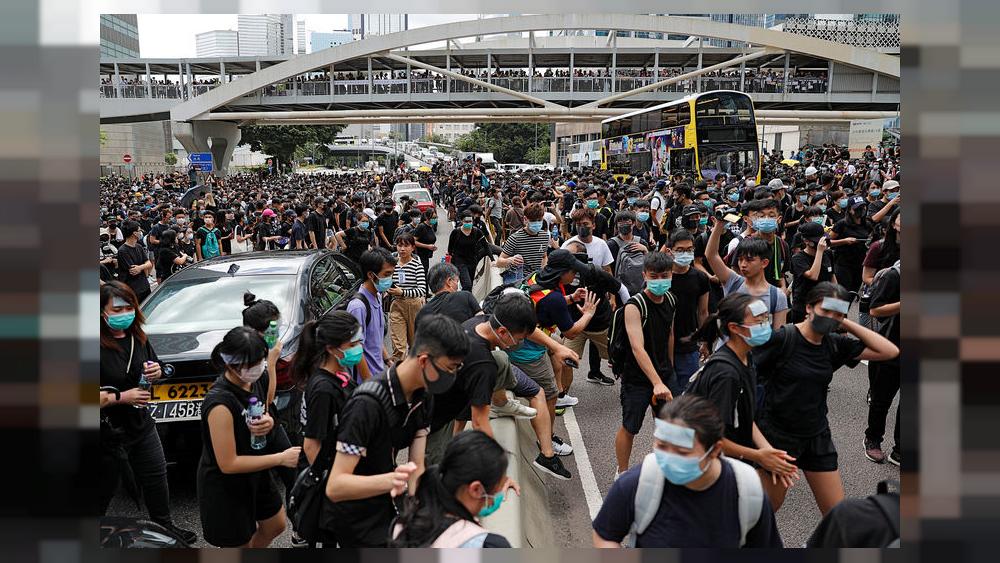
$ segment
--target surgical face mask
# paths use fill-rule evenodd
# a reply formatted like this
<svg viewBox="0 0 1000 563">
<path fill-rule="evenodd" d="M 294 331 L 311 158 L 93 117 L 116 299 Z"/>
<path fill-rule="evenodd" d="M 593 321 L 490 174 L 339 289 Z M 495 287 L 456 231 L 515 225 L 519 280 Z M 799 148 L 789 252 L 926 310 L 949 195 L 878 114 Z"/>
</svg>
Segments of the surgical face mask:
<svg viewBox="0 0 1000 563">
<path fill-rule="evenodd" d="M 693 482 L 702 476 L 705 472 L 700 465 L 703 460 L 714 450 L 714 445 L 702 456 L 698 458 L 694 458 L 654 449 L 654 453 L 658 464 L 665 478 L 673 484 L 681 486 Z"/>
<path fill-rule="evenodd" d="M 814 312 L 810 321 L 812 328 L 818 333 L 824 335 L 828 334 L 833 331 L 836 327 L 840 325 L 840 321 L 832 317 L 820 316 Z"/>
<path fill-rule="evenodd" d="M 593 227 L 589 226 L 579 226 L 577 229 L 578 236 L 582 239 L 586 239 L 592 237 Z"/>
<path fill-rule="evenodd" d="M 674 262 L 682 266 L 688 266 L 693 263 L 694 257 L 694 251 L 688 252 L 674 252 Z"/>
<path fill-rule="evenodd" d="M 500 507 L 504 499 L 502 492 L 494 495 L 484 494 L 483 499 L 491 499 L 488 504 L 481 509 L 478 513 L 478 517 L 486 517 L 497 511 Z"/>
<path fill-rule="evenodd" d="M 701 226 L 706 226 L 708 222 L 708 218 L 707 217 L 703 217 L 701 218 L 700 218 L 698 223 L 700 227 Z"/>
<path fill-rule="evenodd" d="M 638 198 L 634 197 L 628 197 L 627 199 L 627 203 L 630 205 L 634 205 Z"/>
<path fill-rule="evenodd" d="M 872 197 L 879 197 L 881 194 L 881 190 L 871 190 L 868 194 Z"/>
<path fill-rule="evenodd" d="M 435 226 L 438 224 L 438 220 L 435 218 L 433 218 L 429 220 L 430 225 Z"/>
<path fill-rule="evenodd" d="M 528 229 L 533 233 L 537 233 L 542 230 L 543 222 L 541 221 L 529 221 L 528 224 Z"/>
<path fill-rule="evenodd" d="M 421 219 L 419 217 L 415 217 L 411 219 L 411 223 L 414 225 L 418 225 L 420 223 Z"/>
<path fill-rule="evenodd" d="M 706 207 L 709 212 L 711 212 L 714 206 L 714 201 L 710 199 L 705 199 L 707 200 L 700 200 L 699 204 L 700 203 Z"/>
<path fill-rule="evenodd" d="M 433 360 L 429 359 L 429 363 L 433 366 L 438 375 L 438 379 L 431 381 L 427 376 L 425 367 L 422 371 L 422 374 L 427 391 L 432 394 L 442 394 L 447 392 L 454 384 L 457 376 L 455 372 L 446 371 L 440 368 Z"/>
<path fill-rule="evenodd" d="M 750 333 L 749 337 L 743 337 L 749 346 L 754 347 L 764 344 L 770 340 L 772 332 L 771 324 L 766 322 L 749 326 L 745 325 L 740 325 L 749 329 Z"/>
<path fill-rule="evenodd" d="M 392 276 L 388 276 L 384 278 L 376 278 L 376 288 L 378 292 L 385 292 L 391 287 L 392 283 Z"/>
<path fill-rule="evenodd" d="M 848 200 L 846 199 L 841 199 L 837 202 L 839 207 L 843 209 L 847 207 L 848 205 Z"/>
<path fill-rule="evenodd" d="M 650 216 L 648 212 L 639 212 L 638 214 L 637 212 L 637 217 L 640 222 L 645 222 L 649 219 L 649 215 Z"/>
<path fill-rule="evenodd" d="M 768 218 L 758 218 L 753 221 L 754 230 L 764 233 L 774 233 L 777 229 L 777 219 L 773 218 Z"/>
<path fill-rule="evenodd" d="M 814 217 L 812 220 L 813 222 L 821 225 L 825 223 L 825 218 L 821 216 L 819 217 Z"/>
<path fill-rule="evenodd" d="M 646 280 L 646 286 L 653 295 L 660 296 L 664 295 L 670 289 L 672 281 L 671 279 L 652 279 L 650 280 Z"/>
<path fill-rule="evenodd" d="M 739 193 L 735 192 L 731 192 L 733 193 L 729 193 L 727 197 L 730 201 L 735 202 L 739 201 Z"/>
<path fill-rule="evenodd" d="M 266 367 L 265 363 L 262 359 L 258 364 L 245 368 L 241 368 L 238 373 L 241 381 L 246 384 L 253 384 L 261 377 Z"/>
<path fill-rule="evenodd" d="M 106 320 L 108 326 L 114 330 L 125 330 L 129 328 L 133 322 L 136 314 L 132 311 L 111 315 L 112 314 L 107 315 Z"/>
<path fill-rule="evenodd" d="M 817 204 L 817 206 L 821 211 L 825 212 L 827 209 L 827 205 L 823 204 Z"/>
<path fill-rule="evenodd" d="M 471 222 L 463 222 L 463 229 L 470 230 L 473 228 L 473 223 Z"/>
<path fill-rule="evenodd" d="M 633 230 L 633 226 L 630 224 L 625 224 L 623 225 L 618 225 L 618 233 L 622 236 L 628 236 L 632 234 Z"/>
<path fill-rule="evenodd" d="M 891 192 L 887 194 L 887 199 L 891 201 L 892 200 L 896 198 L 899 194 L 898 192 Z"/>
<path fill-rule="evenodd" d="M 362 343 L 358 343 L 358 344 L 342 351 L 345 355 L 337 361 L 342 367 L 349 368 L 353 367 L 360 363 L 364 352 Z"/>
<path fill-rule="evenodd" d="M 587 199 L 587 204 L 588 208 L 592 209 L 596 209 L 597 208 L 599 204 L 598 200 L 594 199 L 589 199 L 588 201 Z"/>
<path fill-rule="evenodd" d="M 364 230 L 367 230 L 369 227 L 369 222 L 365 221 L 359 223 L 359 227 Z"/>
<path fill-rule="evenodd" d="M 799 202 L 800 202 L 804 204 L 808 202 L 809 196 L 808 194 L 802 194 L 801 196 L 800 194 L 798 198 Z"/>
</svg>

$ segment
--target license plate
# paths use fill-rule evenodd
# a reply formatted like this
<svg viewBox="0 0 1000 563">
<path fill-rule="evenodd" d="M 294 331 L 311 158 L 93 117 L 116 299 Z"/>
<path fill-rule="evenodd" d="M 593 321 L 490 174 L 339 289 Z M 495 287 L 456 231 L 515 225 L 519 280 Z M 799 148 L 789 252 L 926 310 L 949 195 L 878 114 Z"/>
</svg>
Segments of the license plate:
<svg viewBox="0 0 1000 563">
<path fill-rule="evenodd" d="M 165 401 L 153 403 L 149 403 L 147 406 L 149 412 L 156 422 L 165 422 L 188 421 L 200 420 L 202 402 L 200 399 L 191 401 Z"/>
<path fill-rule="evenodd" d="M 151 395 L 150 402 L 169 401 L 178 401 L 198 399 L 202 399 L 207 393 L 211 386 L 211 382 L 205 382 L 203 383 L 166 383 L 153 385 L 150 391 Z"/>
</svg>

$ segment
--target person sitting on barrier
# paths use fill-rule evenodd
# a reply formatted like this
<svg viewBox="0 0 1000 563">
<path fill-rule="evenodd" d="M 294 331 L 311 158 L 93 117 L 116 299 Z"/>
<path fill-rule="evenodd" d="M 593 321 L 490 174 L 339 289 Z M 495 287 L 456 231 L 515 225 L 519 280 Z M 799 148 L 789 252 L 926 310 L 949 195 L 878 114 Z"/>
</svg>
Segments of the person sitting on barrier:
<svg viewBox="0 0 1000 563">
<path fill-rule="evenodd" d="M 628 547 L 701 547 L 724 548 L 751 547 L 783 548 L 773 511 L 755 470 L 741 461 L 722 457 L 723 423 L 714 404 L 698 396 L 684 395 L 667 404 L 656 419 L 652 452 L 613 483 L 593 524 L 593 543 L 595 547 L 618 548 L 624 540 Z"/>
<path fill-rule="evenodd" d="M 499 548 L 512 547 L 507 539 L 482 527 L 480 519 L 496 512 L 511 489 L 520 496 L 519 486 L 505 475 L 509 460 L 502 446 L 489 436 L 479 431 L 468 431 L 457 435 L 448 446 L 440 464 L 430 466 L 420 478 L 416 495 L 409 498 L 396 523 L 390 547 L 479 548 Z"/>
</svg>

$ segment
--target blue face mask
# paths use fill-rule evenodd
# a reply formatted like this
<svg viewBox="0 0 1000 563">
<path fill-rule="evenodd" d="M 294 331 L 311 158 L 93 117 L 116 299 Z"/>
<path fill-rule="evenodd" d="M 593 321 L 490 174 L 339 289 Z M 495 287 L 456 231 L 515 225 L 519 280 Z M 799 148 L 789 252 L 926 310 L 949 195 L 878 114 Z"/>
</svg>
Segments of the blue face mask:
<svg viewBox="0 0 1000 563">
<path fill-rule="evenodd" d="M 812 221 L 815 223 L 823 225 L 825 221 L 825 218 L 823 217 L 814 217 Z"/>
<path fill-rule="evenodd" d="M 702 476 L 705 471 L 700 467 L 700 463 L 712 452 L 712 447 L 704 455 L 699 458 L 695 458 L 689 457 L 654 449 L 654 453 L 658 464 L 665 478 L 673 484 L 681 486 L 693 482 Z"/>
<path fill-rule="evenodd" d="M 759 218 L 754 220 L 753 225 L 755 230 L 764 233 L 771 233 L 777 231 L 777 220 L 774 218 Z"/>
<path fill-rule="evenodd" d="M 627 202 L 629 205 L 633 205 L 637 200 L 637 198 L 635 197 L 629 197 L 627 198 Z"/>
<path fill-rule="evenodd" d="M 532 221 L 528 223 L 528 229 L 534 233 L 537 233 L 541 231 L 543 225 L 543 221 Z"/>
<path fill-rule="evenodd" d="M 770 323 L 764 323 L 750 326 L 740 325 L 750 329 L 750 337 L 743 337 L 749 346 L 754 347 L 764 344 L 770 340 L 772 333 L 772 329 Z"/>
<path fill-rule="evenodd" d="M 708 223 L 708 219 L 707 217 L 703 217 L 699 219 L 699 226 L 706 226 Z"/>
<path fill-rule="evenodd" d="M 674 262 L 682 266 L 688 266 L 693 263 L 694 257 L 694 252 L 674 252 Z"/>
<path fill-rule="evenodd" d="M 360 228 L 364 230 L 367 230 L 369 227 L 369 223 L 367 222 L 360 222 L 359 225 Z"/>
<path fill-rule="evenodd" d="M 818 204 L 817 207 L 819 207 L 820 210 L 824 212 L 827 210 L 827 206 L 823 204 Z"/>
<path fill-rule="evenodd" d="M 124 330 L 129 328 L 133 322 L 135 317 L 135 311 L 127 312 L 114 315 L 107 315 L 107 325 L 114 330 Z"/>
<path fill-rule="evenodd" d="M 385 292 L 391 287 L 392 283 L 392 278 L 393 277 L 389 276 L 384 278 L 377 278 L 376 288 L 378 292 Z"/>
<path fill-rule="evenodd" d="M 672 281 L 671 279 L 654 279 L 646 281 L 646 286 L 653 295 L 660 296 L 664 295 L 670 289 Z"/>
<path fill-rule="evenodd" d="M 465 222 L 464 224 L 463 222 L 463 229 L 467 229 L 468 230 L 473 228 L 473 223 L 469 222 Z"/>
<path fill-rule="evenodd" d="M 433 218 L 429 220 L 430 225 L 435 226 L 438 224 L 438 220 L 435 218 Z"/>
<path fill-rule="evenodd" d="M 640 222 L 644 222 L 648 220 L 649 218 L 649 213 L 647 212 L 639 212 L 638 214 L 637 212 L 637 217 Z"/>
<path fill-rule="evenodd" d="M 591 199 L 593 200 L 587 200 L 587 207 L 591 209 L 595 209 L 598 208 L 599 204 L 598 200 Z"/>
<path fill-rule="evenodd" d="M 499 493 L 494 495 L 484 495 L 484 498 L 492 498 L 492 502 L 481 509 L 478 513 L 478 517 L 486 517 L 494 513 L 499 509 L 504 499 L 504 495 Z"/>
<path fill-rule="evenodd" d="M 881 190 L 871 190 L 868 194 L 872 197 L 879 197 L 881 194 Z"/>
<path fill-rule="evenodd" d="M 891 192 L 887 194 L 887 199 L 891 201 L 892 200 L 896 198 L 899 195 L 898 192 Z"/>
<path fill-rule="evenodd" d="M 359 364 L 363 356 L 363 345 L 359 343 L 353 347 L 343 350 L 344 356 L 338 360 L 339 364 L 343 367 L 350 368 Z"/>
<path fill-rule="evenodd" d="M 842 200 L 838 200 L 838 205 L 841 209 L 846 208 L 848 204 L 848 200 L 846 199 L 840 199 Z"/>
<path fill-rule="evenodd" d="M 807 194 L 803 194 L 798 197 L 799 201 L 800 202 L 804 204 L 808 202 L 808 200 L 809 196 Z"/>
<path fill-rule="evenodd" d="M 715 203 L 715 201 L 711 199 L 707 199 L 709 200 L 702 200 L 701 203 L 707 208 L 710 213 L 714 207 Z"/>
<path fill-rule="evenodd" d="M 739 193 L 734 192 L 727 195 L 730 201 L 735 202 L 739 201 Z"/>
</svg>

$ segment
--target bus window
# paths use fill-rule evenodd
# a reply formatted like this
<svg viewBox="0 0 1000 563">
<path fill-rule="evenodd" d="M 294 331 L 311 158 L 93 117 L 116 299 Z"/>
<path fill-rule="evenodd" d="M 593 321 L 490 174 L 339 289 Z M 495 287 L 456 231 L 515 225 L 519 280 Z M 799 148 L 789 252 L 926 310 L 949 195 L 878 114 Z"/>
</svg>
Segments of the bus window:
<svg viewBox="0 0 1000 563">
<path fill-rule="evenodd" d="M 686 104 L 677 107 L 677 125 L 687 125 L 691 123 L 690 106 Z"/>
<path fill-rule="evenodd" d="M 674 106 L 675 107 L 669 107 L 662 110 L 661 125 L 662 128 L 669 128 L 678 125 L 678 107 Z"/>
<path fill-rule="evenodd" d="M 644 131 L 643 126 L 643 114 L 637 114 L 639 115 L 632 116 L 630 120 L 630 128 L 628 133 L 638 133 Z"/>
<path fill-rule="evenodd" d="M 670 170 L 679 172 L 688 171 L 692 171 L 694 168 L 694 149 L 673 149 L 669 151 L 670 159 Z"/>
</svg>

